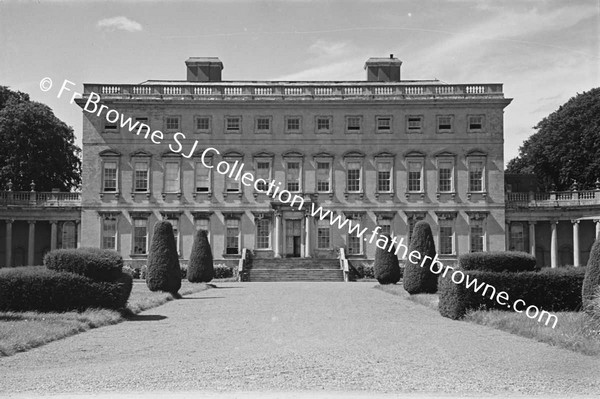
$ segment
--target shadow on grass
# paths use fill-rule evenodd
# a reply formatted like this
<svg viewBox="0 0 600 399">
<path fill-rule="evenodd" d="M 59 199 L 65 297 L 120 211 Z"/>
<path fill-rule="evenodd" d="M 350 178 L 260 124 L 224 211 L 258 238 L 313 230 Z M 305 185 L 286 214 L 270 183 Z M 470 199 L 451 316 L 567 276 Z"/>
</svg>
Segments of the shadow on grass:
<svg viewBox="0 0 600 399">
<path fill-rule="evenodd" d="M 181 300 L 194 300 L 211 299 L 224 299 L 224 297 L 197 297 L 193 298 L 189 297 L 182 297 Z"/>
<path fill-rule="evenodd" d="M 134 315 L 128 316 L 126 317 L 128 321 L 157 321 L 167 319 L 167 317 L 162 315 L 144 315 L 136 314 Z"/>
</svg>

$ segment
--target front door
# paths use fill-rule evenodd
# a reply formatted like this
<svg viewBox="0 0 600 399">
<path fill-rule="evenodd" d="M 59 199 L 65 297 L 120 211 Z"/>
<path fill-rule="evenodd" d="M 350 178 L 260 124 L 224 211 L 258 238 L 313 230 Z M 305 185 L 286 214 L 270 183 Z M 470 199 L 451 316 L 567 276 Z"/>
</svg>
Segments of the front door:
<svg viewBox="0 0 600 399">
<path fill-rule="evenodd" d="M 301 220 L 286 220 L 286 257 L 301 257 Z"/>
</svg>

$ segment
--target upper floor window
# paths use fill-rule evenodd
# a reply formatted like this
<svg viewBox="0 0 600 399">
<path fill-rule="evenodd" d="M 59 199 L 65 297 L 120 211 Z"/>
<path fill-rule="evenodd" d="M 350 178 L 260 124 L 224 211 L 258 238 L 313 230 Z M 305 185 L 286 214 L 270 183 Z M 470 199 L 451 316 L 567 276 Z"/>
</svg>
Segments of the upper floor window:
<svg viewBox="0 0 600 399">
<path fill-rule="evenodd" d="M 332 118 L 329 116 L 317 116 L 316 119 L 316 133 L 331 133 L 332 127 Z"/>
<path fill-rule="evenodd" d="M 225 119 L 225 127 L 226 133 L 237 133 L 241 132 L 241 117 L 237 116 L 227 116 Z"/>
<path fill-rule="evenodd" d="M 117 161 L 104 161 L 103 164 L 103 192 L 116 192 L 117 190 L 118 165 Z"/>
<path fill-rule="evenodd" d="M 198 116 L 195 118 L 196 126 L 196 131 L 199 133 L 209 133 L 211 132 L 212 124 L 211 117 L 209 116 Z"/>
<path fill-rule="evenodd" d="M 377 132 L 380 133 L 390 133 L 392 129 L 392 117 L 390 116 L 379 116 L 376 118 L 376 122 Z"/>
<path fill-rule="evenodd" d="M 484 170 L 485 168 L 483 159 L 473 159 L 468 161 L 469 179 L 469 192 L 484 192 Z"/>
<path fill-rule="evenodd" d="M 106 133 L 118 133 L 119 131 L 119 127 L 117 123 L 109 122 L 105 120 L 104 122 L 104 126 L 103 131 Z"/>
<path fill-rule="evenodd" d="M 180 164 L 177 160 L 177 162 L 165 162 L 164 187 L 164 193 L 179 193 L 181 188 L 180 183 Z"/>
<path fill-rule="evenodd" d="M 255 131 L 259 133 L 270 133 L 271 131 L 271 118 L 262 116 L 256 118 L 255 127 Z"/>
<path fill-rule="evenodd" d="M 443 193 L 448 193 L 454 191 L 454 160 L 449 158 L 447 159 L 438 159 L 438 192 Z"/>
<path fill-rule="evenodd" d="M 300 133 L 301 129 L 301 118 L 297 116 L 289 116 L 285 118 L 285 122 L 286 132 L 289 133 Z"/>
<path fill-rule="evenodd" d="M 300 176 L 301 174 L 301 167 L 300 162 L 296 161 L 286 161 L 286 189 L 291 192 L 300 192 L 301 182 Z"/>
<path fill-rule="evenodd" d="M 416 160 L 408 160 L 408 192 L 423 192 L 423 160 L 414 159 Z"/>
<path fill-rule="evenodd" d="M 482 132 L 484 129 L 484 116 L 482 115 L 469 115 L 468 118 L 468 132 Z"/>
<path fill-rule="evenodd" d="M 354 193 L 362 192 L 362 162 L 357 160 L 356 160 L 346 162 L 347 173 L 347 177 L 346 181 L 347 189 L 346 187 L 347 192 Z"/>
<path fill-rule="evenodd" d="M 149 165 L 147 161 L 138 161 L 134 163 L 134 192 L 147 192 L 149 189 Z"/>
<path fill-rule="evenodd" d="M 423 116 L 415 115 L 408 115 L 406 119 L 406 128 L 408 133 L 421 133 L 423 128 Z"/>
<path fill-rule="evenodd" d="M 452 133 L 453 129 L 453 116 L 451 115 L 438 115 L 437 118 L 437 132 L 440 133 Z"/>
<path fill-rule="evenodd" d="M 272 165 L 270 160 L 256 160 L 256 181 L 257 179 L 256 185 L 259 190 L 266 192 L 268 189 L 269 184 L 271 180 L 272 170 Z"/>
<path fill-rule="evenodd" d="M 362 129 L 362 117 L 360 116 L 347 116 L 346 119 L 346 132 L 349 133 L 360 133 Z"/>
<path fill-rule="evenodd" d="M 391 159 L 384 161 L 377 161 L 377 192 L 388 193 L 392 191 L 392 172 L 393 168 Z"/>
<path fill-rule="evenodd" d="M 323 160 L 324 161 L 317 161 L 316 164 L 317 168 L 316 175 L 316 186 L 317 192 L 327 193 L 331 191 L 331 162 Z"/>
<path fill-rule="evenodd" d="M 180 117 L 178 116 L 167 116 L 165 119 L 165 127 L 167 131 L 176 131 L 180 130 Z"/>
<path fill-rule="evenodd" d="M 207 192 L 211 191 L 211 168 L 207 167 L 201 162 L 195 162 L 195 191 L 198 193 Z M 212 165 L 212 160 L 206 160 L 205 158 L 205 163 L 210 166 Z"/>
</svg>

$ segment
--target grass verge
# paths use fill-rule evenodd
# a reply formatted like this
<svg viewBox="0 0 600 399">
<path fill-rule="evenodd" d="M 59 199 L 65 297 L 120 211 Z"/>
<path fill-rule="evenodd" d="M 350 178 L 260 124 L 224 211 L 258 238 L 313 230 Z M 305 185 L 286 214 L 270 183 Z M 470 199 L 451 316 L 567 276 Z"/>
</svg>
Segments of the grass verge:
<svg viewBox="0 0 600 399">
<path fill-rule="evenodd" d="M 91 309 L 81 312 L 49 313 L 33 312 L 0 312 L 0 356 L 8 356 L 23 351 L 94 328 L 118 323 L 124 321 L 129 317 L 145 310 L 159 306 L 175 298 L 169 293 L 149 291 L 143 280 L 134 280 L 133 288 L 126 308 L 122 312 L 105 309 Z M 182 280 L 182 286 L 179 291 L 179 295 L 188 295 L 192 293 L 199 292 L 210 287 L 206 284 L 193 284 Z M 222 280 L 214 280 L 219 283 Z"/>
<path fill-rule="evenodd" d="M 490 327 L 559 347 L 567 349 L 587 355 L 596 356 L 600 355 L 600 320 L 595 319 L 583 312 L 555 312 L 558 322 L 555 329 L 515 312 L 496 310 L 478 310 L 468 312 L 464 319 L 466 321 Z M 403 289 L 402 285 L 386 285 L 384 286 L 376 286 L 376 288 L 388 293 L 399 296 L 428 307 L 437 312 L 439 299 L 437 294 L 424 294 L 410 295 Z"/>
</svg>

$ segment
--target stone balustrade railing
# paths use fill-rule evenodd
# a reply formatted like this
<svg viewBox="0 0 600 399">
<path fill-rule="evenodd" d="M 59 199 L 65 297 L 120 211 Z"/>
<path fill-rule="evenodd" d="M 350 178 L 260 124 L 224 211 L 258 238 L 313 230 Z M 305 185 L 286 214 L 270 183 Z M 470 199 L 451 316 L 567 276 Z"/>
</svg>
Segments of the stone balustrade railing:
<svg viewBox="0 0 600 399">
<path fill-rule="evenodd" d="M 39 207 L 81 206 L 81 194 L 78 192 L 61 192 L 9 191 L 0 191 L 0 206 L 12 206 Z"/>
<path fill-rule="evenodd" d="M 600 190 L 579 190 L 577 191 L 538 192 L 507 192 L 505 200 L 507 206 L 519 207 L 550 207 L 573 206 L 586 206 L 600 204 Z"/>
<path fill-rule="evenodd" d="M 126 85 L 84 84 L 84 98 L 93 92 L 104 98 L 117 99 L 130 99 L 175 98 L 201 100 L 206 99 L 257 99 L 282 98 L 291 99 L 295 98 L 334 99 L 355 98 L 360 97 L 379 98 L 402 97 L 406 98 L 419 97 L 496 97 L 503 98 L 502 84 L 465 84 L 451 85 L 416 82 L 385 83 L 379 82 L 335 82 L 331 83 L 293 82 L 210 82 L 199 84 L 192 82 L 179 85 L 150 83 L 139 85 Z"/>
</svg>

